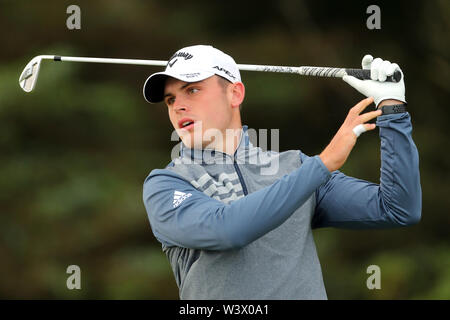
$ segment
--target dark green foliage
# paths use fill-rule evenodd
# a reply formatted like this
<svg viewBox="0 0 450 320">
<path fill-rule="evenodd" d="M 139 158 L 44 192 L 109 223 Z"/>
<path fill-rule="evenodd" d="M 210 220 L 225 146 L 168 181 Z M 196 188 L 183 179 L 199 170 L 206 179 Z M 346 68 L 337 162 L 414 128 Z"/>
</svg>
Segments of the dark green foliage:
<svg viewBox="0 0 450 320">
<path fill-rule="evenodd" d="M 368 30 L 366 9 L 370 2 L 285 1 L 260 2 L 222 1 L 173 2 L 167 1 L 77 1 L 82 13 L 81 30 L 71 31 L 66 28 L 66 9 L 72 1 L 41 1 L 0 1 L 0 37 L 2 41 L 0 69 L 0 282 L 0 298 L 69 298 L 177 299 L 178 292 L 169 264 L 152 234 L 142 201 L 142 183 L 151 169 L 164 167 L 170 160 L 170 153 L 175 142 L 170 141 L 171 127 L 164 105 L 147 105 L 142 96 L 142 86 L 147 76 L 160 69 L 155 67 L 43 62 L 37 87 L 28 95 L 19 88 L 18 79 L 25 64 L 34 56 L 41 54 L 127 58 L 167 59 L 176 49 L 193 44 L 211 44 L 232 55 L 238 63 L 359 67 L 362 56 L 367 53 L 399 63 L 406 75 L 406 94 L 414 128 L 413 136 L 420 152 L 423 195 L 423 219 L 418 225 L 403 229 L 375 231 L 350 231 L 330 229 L 314 231 L 329 299 L 450 299 L 450 237 L 448 232 L 450 207 L 450 172 L 448 124 L 449 70 L 450 1 L 378 2 L 382 15 L 381 30 Z M 243 122 L 253 129 L 280 128 L 280 150 L 299 149 L 310 155 L 318 154 L 326 146 L 345 118 L 347 111 L 363 97 L 339 79 L 308 78 L 290 75 L 241 72 L 248 93 L 242 108 Z M 379 183 L 379 139 L 374 131 L 362 137 L 342 170 L 346 174 Z M 80 265 L 82 273 L 82 290 L 66 289 L 66 267 L 72 264 Z M 368 290 L 366 268 L 373 264 L 380 266 L 382 273 L 382 290 Z"/>
</svg>

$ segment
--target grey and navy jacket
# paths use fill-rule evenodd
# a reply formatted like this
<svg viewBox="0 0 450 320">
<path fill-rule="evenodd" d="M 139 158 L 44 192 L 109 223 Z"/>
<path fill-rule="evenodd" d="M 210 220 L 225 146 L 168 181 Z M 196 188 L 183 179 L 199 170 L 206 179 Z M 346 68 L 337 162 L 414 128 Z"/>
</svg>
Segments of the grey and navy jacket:
<svg viewBox="0 0 450 320">
<path fill-rule="evenodd" d="M 240 143 L 234 154 L 230 155 L 210 150 L 194 150 L 181 146 L 180 157 L 174 160 L 164 169 L 154 169 L 144 182 L 143 199 L 153 233 L 167 256 L 173 270 L 181 299 L 327 299 L 320 265 L 312 233 L 313 228 L 334 227 L 355 229 L 386 228 L 411 225 L 420 221 L 422 204 L 418 152 L 412 138 L 412 127 L 409 113 L 405 113 L 379 116 L 377 120 L 381 142 L 381 176 L 378 184 L 347 176 L 338 170 L 330 173 L 318 156 L 308 156 L 298 150 L 280 152 L 264 151 L 250 142 L 247 127 L 243 126 Z"/>
</svg>

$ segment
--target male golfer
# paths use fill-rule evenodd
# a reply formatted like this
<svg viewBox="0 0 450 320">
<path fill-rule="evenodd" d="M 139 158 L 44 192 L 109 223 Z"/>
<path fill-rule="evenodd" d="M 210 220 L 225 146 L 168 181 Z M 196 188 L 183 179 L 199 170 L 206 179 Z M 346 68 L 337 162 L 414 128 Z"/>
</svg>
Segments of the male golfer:
<svg viewBox="0 0 450 320">
<path fill-rule="evenodd" d="M 153 170 L 144 182 L 143 198 L 153 233 L 160 242 L 172 266 L 181 299 L 327 299 L 326 292 L 312 233 L 312 228 L 333 227 L 358 229 L 399 227 L 418 223 L 421 216 L 421 194 L 418 153 L 411 136 L 412 127 L 409 114 L 406 110 L 404 79 L 397 83 L 385 82 L 387 76 L 400 69 L 396 64 L 366 56 L 362 59 L 363 68 L 371 70 L 371 80 L 359 80 L 346 75 L 345 81 L 368 97 L 351 108 L 344 122 L 329 144 L 319 155 L 308 156 L 298 150 L 282 152 L 264 151 L 250 143 L 247 128 L 241 124 L 240 107 L 246 93 L 237 65 L 230 56 L 211 46 L 198 45 L 180 49 L 169 60 L 165 71 L 150 75 L 144 86 L 144 97 L 151 103 L 164 101 L 167 106 L 170 120 L 182 141 L 180 155 L 165 168 Z M 344 164 L 360 134 L 377 126 L 381 140 L 381 174 L 380 185 L 344 175 L 337 170 Z M 372 101 L 379 108 L 375 111 L 360 114 Z M 376 126 L 366 122 L 377 117 Z"/>
</svg>

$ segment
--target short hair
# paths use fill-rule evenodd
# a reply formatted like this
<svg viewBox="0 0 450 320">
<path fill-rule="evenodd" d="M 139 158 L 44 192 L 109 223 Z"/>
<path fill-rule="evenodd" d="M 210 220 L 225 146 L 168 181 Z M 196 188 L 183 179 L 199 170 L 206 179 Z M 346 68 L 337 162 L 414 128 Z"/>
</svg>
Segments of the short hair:
<svg viewBox="0 0 450 320">
<path fill-rule="evenodd" d="M 231 83 L 229 80 L 221 76 L 217 75 L 218 82 L 220 86 L 221 86 L 225 94 L 228 87 Z M 243 104 L 239 105 L 239 110 L 241 110 L 242 106 L 242 105 Z"/>
<path fill-rule="evenodd" d="M 221 76 L 219 76 L 217 75 L 218 82 L 221 87 L 222 87 L 225 92 L 226 92 L 226 90 L 231 83 L 230 81 L 226 79 Z"/>
</svg>

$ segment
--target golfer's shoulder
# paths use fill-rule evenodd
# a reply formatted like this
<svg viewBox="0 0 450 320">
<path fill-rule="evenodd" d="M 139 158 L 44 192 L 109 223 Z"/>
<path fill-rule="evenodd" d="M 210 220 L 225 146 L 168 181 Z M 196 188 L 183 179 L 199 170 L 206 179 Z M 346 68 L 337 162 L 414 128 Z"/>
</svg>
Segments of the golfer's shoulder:
<svg viewBox="0 0 450 320">
<path fill-rule="evenodd" d="M 147 176 L 144 181 L 144 186 L 152 184 L 160 184 L 166 182 L 171 182 L 179 180 L 183 178 L 176 172 L 175 173 L 174 167 L 175 165 L 173 161 L 172 162 L 168 164 L 165 168 L 161 169 L 162 168 L 153 169 Z"/>
</svg>

